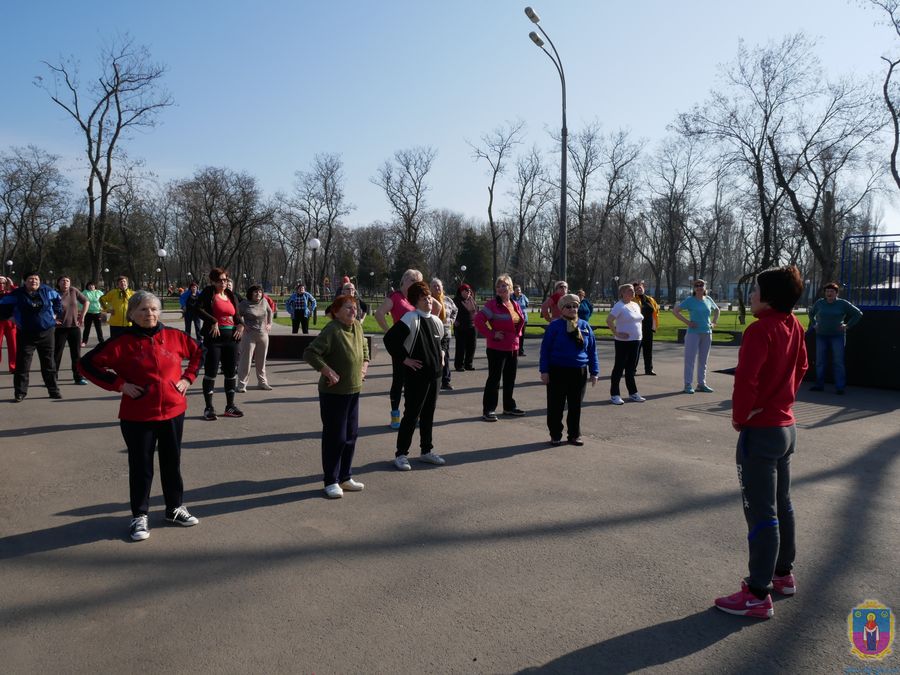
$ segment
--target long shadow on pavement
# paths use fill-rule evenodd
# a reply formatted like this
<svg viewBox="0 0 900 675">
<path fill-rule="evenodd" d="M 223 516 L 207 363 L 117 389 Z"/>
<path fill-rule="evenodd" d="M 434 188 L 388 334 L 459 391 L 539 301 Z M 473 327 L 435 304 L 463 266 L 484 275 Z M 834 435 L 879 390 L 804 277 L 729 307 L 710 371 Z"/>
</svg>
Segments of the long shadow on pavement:
<svg viewBox="0 0 900 675">
<path fill-rule="evenodd" d="M 728 616 L 711 608 L 704 611 L 682 618 L 639 629 L 572 652 L 541 666 L 521 670 L 519 674 L 586 673 L 601 673 L 613 675 L 637 672 L 647 668 L 666 664 L 699 652 L 734 633 L 753 626 L 745 618 Z"/>
</svg>

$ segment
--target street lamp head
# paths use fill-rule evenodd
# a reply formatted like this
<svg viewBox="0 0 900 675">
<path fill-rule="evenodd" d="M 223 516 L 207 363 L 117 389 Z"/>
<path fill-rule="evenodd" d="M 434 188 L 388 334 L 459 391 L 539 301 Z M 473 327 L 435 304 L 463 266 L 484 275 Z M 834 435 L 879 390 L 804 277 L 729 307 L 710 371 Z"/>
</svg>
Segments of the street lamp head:
<svg viewBox="0 0 900 675">
<path fill-rule="evenodd" d="M 159 257 L 164 258 L 167 256 L 167 252 L 165 248 L 162 248 L 158 249 L 157 253 Z"/>
<path fill-rule="evenodd" d="M 158 274 L 162 272 L 161 268 L 157 267 L 156 269 L 156 273 Z"/>
<path fill-rule="evenodd" d="M 467 271 L 467 266 L 465 265 L 461 265 L 460 268 L 461 272 L 463 272 L 463 273 Z"/>
<path fill-rule="evenodd" d="M 319 247 L 320 249 L 321 244 L 320 240 L 316 238 L 312 238 L 314 239 L 309 240 L 308 245 L 309 249 L 313 251 L 316 251 Z"/>
<path fill-rule="evenodd" d="M 14 263 L 13 262 L 12 260 L 7 260 L 6 263 L 7 266 L 12 267 Z"/>
<path fill-rule="evenodd" d="M 543 40 L 538 36 L 536 32 L 532 31 L 528 34 L 530 38 L 538 47 L 543 48 L 544 44 Z"/>
<path fill-rule="evenodd" d="M 109 272 L 109 268 L 104 268 L 103 272 L 106 274 L 110 273 Z"/>
<path fill-rule="evenodd" d="M 540 19 L 539 15 L 528 5 L 524 10 L 527 17 L 535 24 L 539 23 Z"/>
</svg>

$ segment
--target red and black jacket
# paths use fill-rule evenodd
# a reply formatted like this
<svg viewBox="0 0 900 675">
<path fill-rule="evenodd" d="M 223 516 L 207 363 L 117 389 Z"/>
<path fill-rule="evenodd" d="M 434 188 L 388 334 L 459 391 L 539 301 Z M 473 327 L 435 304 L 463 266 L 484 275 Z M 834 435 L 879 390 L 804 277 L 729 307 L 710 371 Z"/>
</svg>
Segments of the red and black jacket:
<svg viewBox="0 0 900 675">
<path fill-rule="evenodd" d="M 136 400 L 123 394 L 118 418 L 130 421 L 158 421 L 170 419 L 184 413 L 187 407 L 186 397 L 175 388 L 178 380 L 183 378 L 193 383 L 197 375 L 202 354 L 199 344 L 180 330 L 158 324 L 154 329 L 145 329 L 135 326 L 97 346 L 80 359 L 78 369 L 83 376 L 101 388 L 111 391 L 119 391 L 126 382 L 141 386 L 145 392 Z M 183 367 L 184 360 L 188 360 L 187 366 Z"/>
</svg>

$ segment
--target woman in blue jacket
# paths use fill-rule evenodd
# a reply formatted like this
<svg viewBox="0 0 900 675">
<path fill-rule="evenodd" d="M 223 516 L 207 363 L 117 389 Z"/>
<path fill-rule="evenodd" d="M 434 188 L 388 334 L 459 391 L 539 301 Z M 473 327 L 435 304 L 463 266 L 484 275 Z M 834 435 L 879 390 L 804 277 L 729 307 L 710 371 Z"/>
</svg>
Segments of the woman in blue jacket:
<svg viewBox="0 0 900 675">
<path fill-rule="evenodd" d="M 579 297 L 573 294 L 568 294 L 559 299 L 560 318 L 553 320 L 547 327 L 542 341 L 539 365 L 541 380 L 547 387 L 547 423 L 550 434 L 550 443 L 556 447 L 562 443 L 563 424 L 562 419 L 564 407 L 568 402 L 568 413 L 566 421 L 568 442 L 577 446 L 583 445 L 580 429 L 581 405 L 589 375 L 592 386 L 598 381 L 599 369 L 595 340 L 592 330 L 587 322 L 577 317 Z"/>
</svg>

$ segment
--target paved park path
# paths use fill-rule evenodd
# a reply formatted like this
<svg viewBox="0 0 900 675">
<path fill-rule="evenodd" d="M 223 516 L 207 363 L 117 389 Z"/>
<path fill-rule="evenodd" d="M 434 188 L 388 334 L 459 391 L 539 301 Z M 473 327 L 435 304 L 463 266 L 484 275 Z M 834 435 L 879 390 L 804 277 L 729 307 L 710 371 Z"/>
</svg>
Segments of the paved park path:
<svg viewBox="0 0 900 675">
<path fill-rule="evenodd" d="M 26 404 L 12 405 L 12 376 L 0 374 L 0 668 L 9 673 L 629 673 L 827 673 L 865 665 L 850 654 L 846 615 L 861 601 L 874 598 L 900 611 L 900 521 L 897 511 L 900 476 L 900 396 L 897 392 L 851 389 L 846 397 L 803 392 L 797 405 L 799 447 L 793 466 L 798 528 L 797 597 L 776 601 L 774 620 L 758 623 L 711 609 L 714 596 L 735 591 L 746 566 L 746 531 L 740 506 L 729 412 L 732 377 L 713 372 L 714 394 L 681 395 L 681 346 L 658 345 L 656 377 L 638 377 L 645 404 L 608 405 L 612 344 L 600 343 L 602 380 L 588 394 L 583 414 L 584 448 L 547 446 L 546 400 L 536 369 L 538 344 L 532 340 L 519 368 L 516 400 L 529 416 L 488 425 L 478 419 L 487 361 L 479 354 L 476 371 L 453 375 L 454 391 L 439 397 L 434 448 L 448 459 L 444 468 L 414 463 L 411 473 L 390 468 L 396 434 L 387 428 L 390 363 L 383 349 L 376 354 L 363 394 L 355 475 L 367 489 L 332 502 L 322 498 L 316 373 L 302 363 L 270 362 L 271 393 L 252 389 L 238 399 L 247 416 L 204 423 L 199 383 L 191 388 L 184 437 L 185 503 L 202 522 L 189 530 L 164 525 L 158 480 L 154 486 L 149 541 L 130 543 L 126 456 L 116 417 L 118 395 L 64 381 L 62 401 L 49 401 L 36 372 Z M 713 371 L 735 365 L 737 350 L 715 346 L 710 359 Z M 900 667 L 897 653 L 880 665 Z"/>
</svg>

